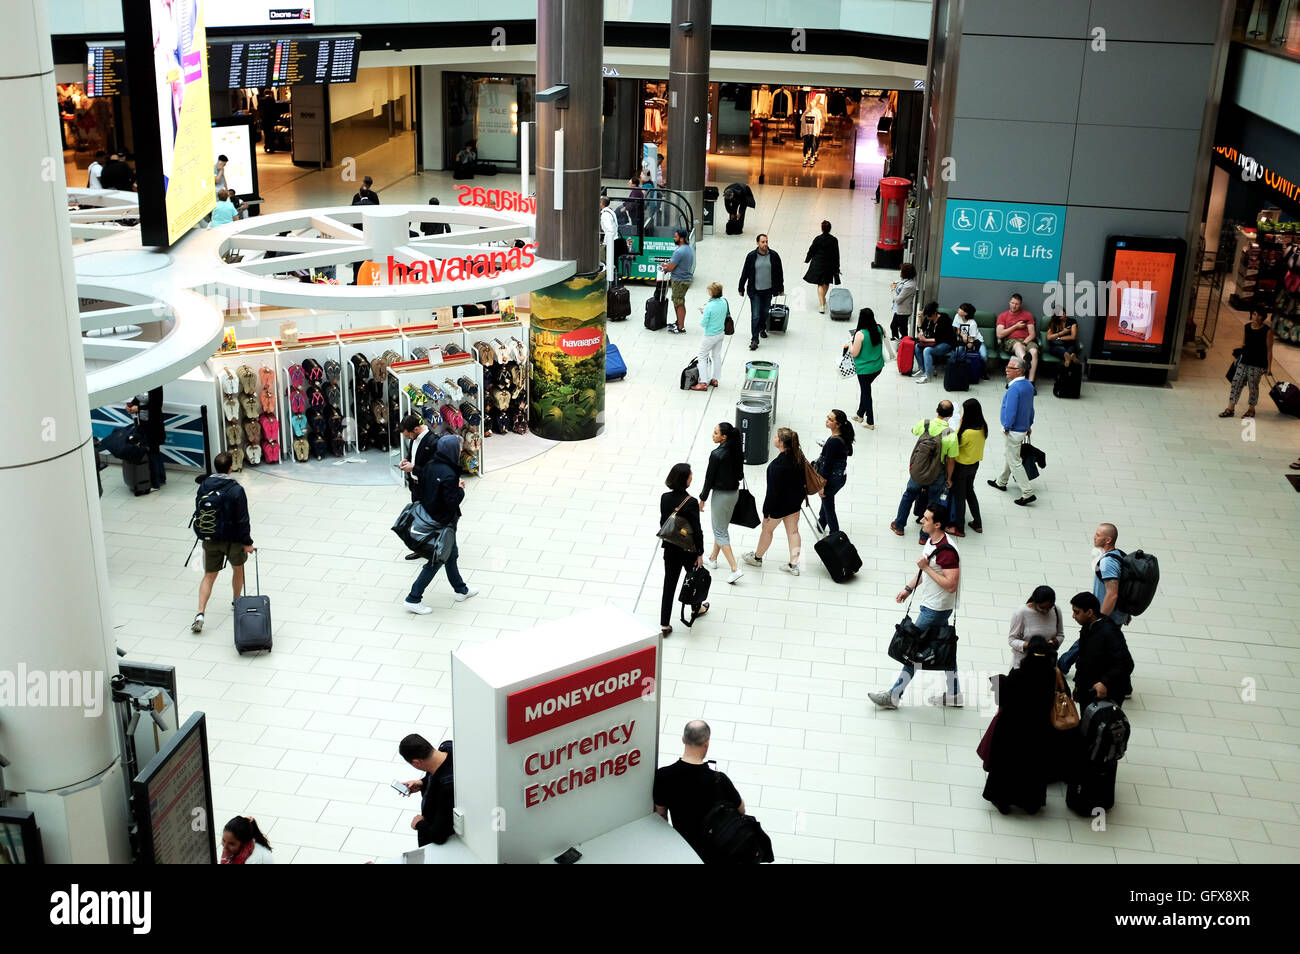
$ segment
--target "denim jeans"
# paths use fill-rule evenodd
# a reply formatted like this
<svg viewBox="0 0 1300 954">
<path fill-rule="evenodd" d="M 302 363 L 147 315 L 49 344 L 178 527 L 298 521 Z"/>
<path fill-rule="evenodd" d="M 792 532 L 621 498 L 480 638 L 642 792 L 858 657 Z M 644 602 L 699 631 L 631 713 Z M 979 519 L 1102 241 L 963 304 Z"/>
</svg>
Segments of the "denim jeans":
<svg viewBox="0 0 1300 954">
<path fill-rule="evenodd" d="M 953 349 L 950 344 L 942 343 L 923 349 L 922 358 L 925 376 L 929 376 L 933 374 L 933 367 L 935 358 L 950 355 Z"/>
<path fill-rule="evenodd" d="M 826 478 L 825 494 L 819 512 L 819 522 L 826 525 L 831 533 L 840 531 L 835 506 L 834 497 L 844 486 L 846 482 L 846 474 L 842 472 L 830 476 Z"/>
<path fill-rule="evenodd" d="M 908 516 L 914 503 L 921 492 L 927 491 L 930 503 L 938 506 L 947 488 L 945 471 L 942 467 L 939 474 L 931 484 L 927 487 L 916 482 L 909 477 L 907 486 L 900 502 L 894 525 L 901 530 L 905 530 Z"/>
<path fill-rule="evenodd" d="M 773 295 L 771 290 L 751 290 L 749 297 L 751 314 L 751 342 L 757 342 L 759 338 L 759 331 L 767 331 L 767 318 Z"/>
<path fill-rule="evenodd" d="M 927 607 L 921 607 L 914 622 L 922 630 L 932 625 L 938 626 L 946 623 L 953 610 L 933 610 Z M 897 680 L 889 692 L 896 704 L 915 674 L 915 667 L 909 663 L 905 663 Z M 960 692 L 957 670 L 945 671 L 948 694 L 955 696 Z"/>
<path fill-rule="evenodd" d="M 441 564 L 427 562 L 418 575 L 407 598 L 407 602 L 414 603 L 421 602 L 425 590 L 435 576 Z M 446 576 L 454 591 L 459 594 L 467 593 L 469 588 L 459 573 L 457 564 L 458 552 L 458 545 L 454 542 L 446 564 Z"/>
</svg>

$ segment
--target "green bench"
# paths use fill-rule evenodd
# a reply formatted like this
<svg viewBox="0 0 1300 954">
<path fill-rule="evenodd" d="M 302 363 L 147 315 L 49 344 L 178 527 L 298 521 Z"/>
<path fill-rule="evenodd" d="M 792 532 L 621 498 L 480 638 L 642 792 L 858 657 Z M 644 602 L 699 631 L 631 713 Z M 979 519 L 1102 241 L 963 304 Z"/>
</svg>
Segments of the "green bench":
<svg viewBox="0 0 1300 954">
<path fill-rule="evenodd" d="M 996 359 L 1000 359 L 1005 363 L 1012 355 L 1011 347 L 1006 341 L 999 342 L 996 335 L 997 313 L 989 311 L 976 310 L 975 321 L 984 339 L 989 355 L 990 367 Z M 1038 318 L 1038 343 L 1040 366 L 1059 365 L 1061 360 L 1047 352 L 1045 345 L 1047 327 L 1050 322 L 1050 316 Z M 956 307 L 940 309 L 942 311 L 955 317 L 957 313 Z"/>
</svg>

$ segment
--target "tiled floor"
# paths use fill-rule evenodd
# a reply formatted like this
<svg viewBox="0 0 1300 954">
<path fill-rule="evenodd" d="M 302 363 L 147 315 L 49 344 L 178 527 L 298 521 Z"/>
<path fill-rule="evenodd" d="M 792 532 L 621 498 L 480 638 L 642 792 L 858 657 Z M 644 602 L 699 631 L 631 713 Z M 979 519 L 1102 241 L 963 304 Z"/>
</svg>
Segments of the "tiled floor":
<svg viewBox="0 0 1300 954">
<path fill-rule="evenodd" d="M 1039 816 L 1001 816 L 980 797 L 984 776 L 973 750 L 992 712 L 986 706 L 942 711 L 921 703 L 939 676 L 923 673 L 898 712 L 877 711 L 864 697 L 897 673 L 884 648 L 901 611 L 892 600 L 917 558 L 914 538 L 897 539 L 887 529 L 904 482 L 912 426 L 944 395 L 938 382 L 921 387 L 887 369 L 876 385 L 878 430 L 861 433 L 838 509 L 866 564 L 849 585 L 832 584 L 806 542 L 802 577 L 750 569 L 736 587 L 716 586 L 709 617 L 665 642 L 660 761 L 676 759 L 682 723 L 701 716 L 712 724 L 715 756 L 769 832 L 780 861 L 1249 862 L 1300 861 L 1300 556 L 1296 556 L 1300 498 L 1282 476 L 1300 451 L 1300 421 L 1278 416 L 1265 398 L 1253 429 L 1214 417 L 1226 399 L 1223 373 L 1235 335 L 1224 331 L 1210 360 L 1185 362 L 1183 379 L 1170 389 L 1087 384 L 1081 402 L 1058 401 L 1040 387 L 1034 436 L 1050 458 L 1029 512 L 992 491 L 982 495 L 986 533 L 963 539 L 962 664 L 968 692 L 1007 666 L 1006 621 L 1037 583 L 1050 583 L 1062 598 L 1090 586 L 1090 538 L 1100 519 L 1117 523 L 1122 546 L 1156 551 L 1164 573 L 1158 600 L 1127 632 L 1137 668 L 1128 712 L 1135 730 L 1104 832 L 1067 812 L 1057 785 Z M 717 277 L 733 296 L 741 262 L 761 228 L 784 258 L 793 314 L 788 335 L 770 337 L 756 356 L 781 364 L 779 418 L 813 444 L 829 407 L 853 410 L 857 386 L 834 371 L 848 328 L 817 315 L 812 290 L 800 283 L 803 254 L 822 217 L 833 221 L 854 299 L 887 315 L 889 274 L 869 269 L 877 211 L 869 192 L 766 186 L 744 237 L 708 236 L 702 243 L 685 338 L 645 332 L 639 320 L 644 289 L 632 290 L 634 321 L 610 326 L 632 372 L 607 390 L 608 430 L 595 441 L 562 446 L 471 484 L 461 533 L 462 570 L 483 595 L 459 605 L 439 579 L 428 591 L 434 615 L 412 618 L 398 605 L 414 573 L 387 529 L 404 500 L 396 488 L 344 487 L 244 476 L 277 628 L 274 654 L 244 660 L 234 654 L 222 580 L 203 636 L 188 633 L 199 573 L 184 569 L 194 488 L 177 472 L 164 492 L 134 499 L 109 472 L 103 502 L 117 639 L 131 657 L 176 663 L 183 712 L 208 712 L 217 814 L 253 813 L 268 831 L 279 862 L 353 862 L 393 856 L 415 844 L 407 824 L 416 807 L 387 786 L 413 773 L 396 755 L 397 740 L 412 730 L 436 739 L 450 731 L 449 651 L 604 601 L 634 612 L 653 630 L 663 572 L 654 533 L 663 478 L 671 463 L 687 459 L 702 476 L 714 422 L 729 419 L 748 351 L 742 334 L 729 343 L 722 389 L 707 395 L 678 391 L 678 372 L 697 348 L 704 283 Z M 385 202 L 453 195 L 446 176 L 390 178 L 374 163 Z M 314 173 L 267 195 L 280 209 L 315 203 L 343 187 Z M 970 391 L 994 414 L 1003 390 L 996 379 Z M 981 477 L 1002 466 L 993 441 Z M 741 530 L 737 550 L 750 549 L 758 533 Z M 763 469 L 752 467 L 749 484 L 761 493 Z"/>
</svg>

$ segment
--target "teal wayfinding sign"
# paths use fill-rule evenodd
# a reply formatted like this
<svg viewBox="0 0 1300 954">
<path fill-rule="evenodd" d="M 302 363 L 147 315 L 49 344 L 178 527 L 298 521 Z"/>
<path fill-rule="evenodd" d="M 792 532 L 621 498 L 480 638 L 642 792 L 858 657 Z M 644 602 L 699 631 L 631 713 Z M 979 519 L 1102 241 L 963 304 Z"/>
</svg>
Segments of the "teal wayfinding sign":
<svg viewBox="0 0 1300 954">
<path fill-rule="evenodd" d="M 1044 283 L 1058 280 L 1066 207 L 1012 202 L 986 202 L 950 198 L 947 202 L 940 275 L 946 277 Z"/>
</svg>

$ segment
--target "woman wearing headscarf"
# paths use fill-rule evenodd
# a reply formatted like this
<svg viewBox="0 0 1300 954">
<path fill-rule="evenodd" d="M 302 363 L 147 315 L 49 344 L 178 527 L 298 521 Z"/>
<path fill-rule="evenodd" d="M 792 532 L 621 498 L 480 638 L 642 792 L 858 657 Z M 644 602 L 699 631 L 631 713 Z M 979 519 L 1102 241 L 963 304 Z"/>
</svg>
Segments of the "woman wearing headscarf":
<svg viewBox="0 0 1300 954">
<path fill-rule="evenodd" d="M 268 841 L 253 817 L 237 816 L 229 821 L 224 828 L 221 839 L 222 853 L 220 864 L 276 864 Z"/>
<path fill-rule="evenodd" d="M 1051 719 L 1055 688 L 1056 655 L 1041 635 L 1029 640 L 1021 665 L 1000 678 L 998 696 L 1000 705 L 985 766 L 988 774 L 982 796 L 994 804 L 1002 814 L 1008 814 L 1015 805 L 1034 815 L 1045 803 L 1050 765 L 1055 762 L 1056 734 Z"/>
<path fill-rule="evenodd" d="M 465 496 L 465 482 L 460 476 L 460 438 L 453 434 L 446 434 L 438 439 L 433 457 L 426 465 L 420 478 L 421 502 L 431 519 L 441 527 L 456 527 L 461 514 L 460 505 Z M 443 564 L 436 564 L 430 559 L 421 570 L 403 605 L 407 611 L 417 615 L 426 615 L 432 612 L 431 608 L 423 605 L 421 601 L 425 590 Z M 446 563 L 446 576 L 454 591 L 456 602 L 463 602 L 478 594 L 478 590 L 469 586 L 460 575 L 457 564 L 458 546 L 454 539 Z"/>
</svg>

